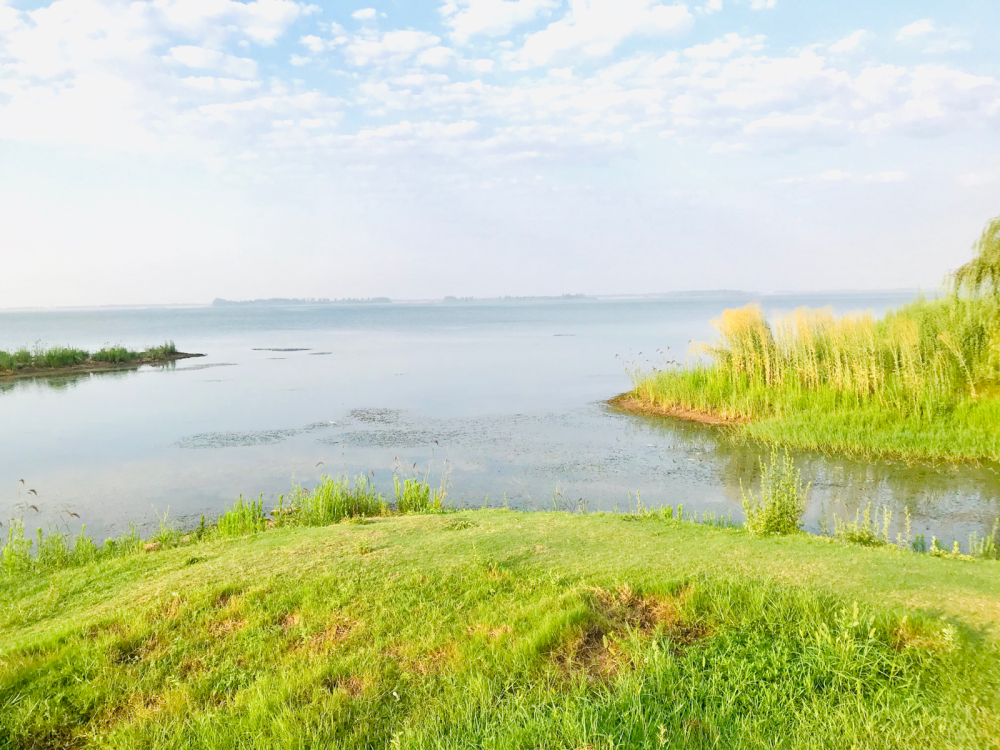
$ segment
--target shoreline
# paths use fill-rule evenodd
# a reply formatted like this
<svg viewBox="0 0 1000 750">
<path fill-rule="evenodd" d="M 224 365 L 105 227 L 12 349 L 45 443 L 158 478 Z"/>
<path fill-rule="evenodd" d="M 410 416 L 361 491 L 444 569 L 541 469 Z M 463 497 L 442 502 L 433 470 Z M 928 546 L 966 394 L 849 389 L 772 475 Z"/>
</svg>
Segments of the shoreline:
<svg viewBox="0 0 1000 750">
<path fill-rule="evenodd" d="M 662 417 L 720 427 L 729 427 L 749 424 L 750 420 L 745 418 L 727 417 L 709 412 L 678 406 L 660 406 L 643 400 L 634 396 L 632 392 L 624 392 L 604 402 L 618 410 L 631 414 L 646 416 Z"/>
<path fill-rule="evenodd" d="M 82 364 L 59 367 L 28 367 L 9 373 L 0 373 L 0 381 L 32 378 L 95 373 L 136 369 L 144 365 L 164 364 L 190 358 L 205 357 L 205 353 L 196 353 L 176 352 L 160 358 L 142 358 L 128 362 L 117 363 L 94 361 L 89 361 Z"/>
</svg>

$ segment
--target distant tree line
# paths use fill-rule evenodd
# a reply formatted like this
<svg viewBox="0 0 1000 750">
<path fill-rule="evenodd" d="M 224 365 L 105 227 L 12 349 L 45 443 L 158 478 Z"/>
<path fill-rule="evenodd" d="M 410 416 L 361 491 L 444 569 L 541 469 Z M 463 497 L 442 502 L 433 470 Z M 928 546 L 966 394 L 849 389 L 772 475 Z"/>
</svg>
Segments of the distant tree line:
<svg viewBox="0 0 1000 750">
<path fill-rule="evenodd" d="M 258 306 L 267 305 L 280 306 L 284 305 L 355 304 L 392 303 L 391 299 L 387 297 L 371 297 L 369 298 L 344 298 L 340 299 L 318 298 L 274 298 L 236 301 L 217 298 L 213 300 L 212 305 L 220 307 L 229 306 Z"/>
</svg>

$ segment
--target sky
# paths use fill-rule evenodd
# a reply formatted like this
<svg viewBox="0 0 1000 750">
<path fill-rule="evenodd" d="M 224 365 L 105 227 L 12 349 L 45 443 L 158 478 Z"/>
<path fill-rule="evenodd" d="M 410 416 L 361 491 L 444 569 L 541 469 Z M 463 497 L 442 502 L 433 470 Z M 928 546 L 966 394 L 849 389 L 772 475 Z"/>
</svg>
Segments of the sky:
<svg viewBox="0 0 1000 750">
<path fill-rule="evenodd" d="M 216 298 L 388 296 L 403 299 L 467 296 L 648 293 L 711 289 L 767 291 L 937 287 L 945 273 L 969 259 L 973 240 L 1000 208 L 1000 6 L 996 0 L 838 0 L 403 0 L 312 2 L 289 0 L 0 0 L 0 307 L 196 303 Z"/>
</svg>

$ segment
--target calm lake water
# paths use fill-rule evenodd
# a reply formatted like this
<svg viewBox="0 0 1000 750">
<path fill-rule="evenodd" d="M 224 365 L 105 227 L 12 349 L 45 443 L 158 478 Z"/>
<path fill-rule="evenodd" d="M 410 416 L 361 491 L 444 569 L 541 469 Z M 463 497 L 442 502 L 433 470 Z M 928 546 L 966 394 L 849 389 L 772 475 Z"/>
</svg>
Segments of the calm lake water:
<svg viewBox="0 0 1000 750">
<path fill-rule="evenodd" d="M 638 494 L 646 506 L 669 504 L 741 518 L 740 485 L 756 477 L 759 448 L 731 444 L 710 427 L 624 415 L 611 410 L 602 402 L 630 386 L 624 363 L 684 359 L 690 341 L 712 338 L 711 318 L 752 298 L 735 295 L 696 299 L 599 299 L 264 307 L 117 309 L 0 313 L 0 347 L 67 344 L 93 349 L 112 342 L 138 348 L 172 338 L 183 351 L 206 353 L 202 358 L 120 373 L 5 382 L 0 389 L 0 518 L 23 518 L 28 525 L 76 530 L 81 522 L 97 537 L 121 531 L 130 521 L 149 525 L 159 512 L 183 523 L 219 513 L 240 494 L 273 500 L 296 480 L 310 486 L 322 474 L 372 474 L 381 490 L 391 492 L 393 474 L 429 473 L 434 484 L 447 473 L 451 500 L 460 505 L 504 505 L 529 509 L 626 509 Z M 852 461 L 801 453 L 795 459 L 813 486 L 806 528 L 817 530 L 822 514 L 851 518 L 869 502 L 888 505 L 898 520 L 910 509 L 914 533 L 934 534 L 948 542 L 988 528 L 1000 513 L 1000 490 L 995 467 L 912 466 Z M 902 294 L 834 295 L 768 295 L 759 299 L 768 312 L 831 304 L 838 312 L 869 309 L 878 314 L 909 299 Z"/>
</svg>

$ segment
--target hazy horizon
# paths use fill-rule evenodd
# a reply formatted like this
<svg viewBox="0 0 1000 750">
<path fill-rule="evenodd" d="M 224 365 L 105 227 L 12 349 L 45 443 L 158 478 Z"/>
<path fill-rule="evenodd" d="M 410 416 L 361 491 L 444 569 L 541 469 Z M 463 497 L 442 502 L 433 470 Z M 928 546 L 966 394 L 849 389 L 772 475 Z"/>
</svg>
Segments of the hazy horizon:
<svg viewBox="0 0 1000 750">
<path fill-rule="evenodd" d="M 1000 213 L 1000 59 L 993 37 L 1000 24 L 1000 4 L 847 0 L 836 4 L 780 0 L 437 0 L 358 3 L 281 0 L 0 0 L 0 221 L 4 226 L 0 308 L 183 304 L 275 297 L 364 297 L 419 298 L 644 294 L 705 289 L 847 290 L 938 289 L 946 273 L 964 262 L 986 221 Z"/>
<path fill-rule="evenodd" d="M 375 300 L 332 298 L 287 298 L 271 297 L 235 300 L 216 298 L 206 301 L 145 303 L 116 303 L 85 305 L 67 305 L 0 307 L 0 312 L 13 312 L 131 308 L 137 309 L 152 308 L 170 308 L 211 307 L 218 300 L 228 303 L 242 304 L 291 302 L 302 304 L 422 304 L 435 303 L 511 301 L 559 301 L 572 297 L 589 300 L 642 299 L 654 299 L 664 297 L 693 297 L 715 295 L 724 295 L 756 297 L 847 295 L 868 296 L 874 295 L 933 294 L 937 289 L 913 287 L 849 289 L 759 290 L 721 289 L 701 289 L 673 290 L 664 292 L 591 294 L 579 293 L 524 295 L 501 295 L 477 297 L 458 295 L 446 295 L 442 297 L 412 297 L 384 298 Z"/>
</svg>

